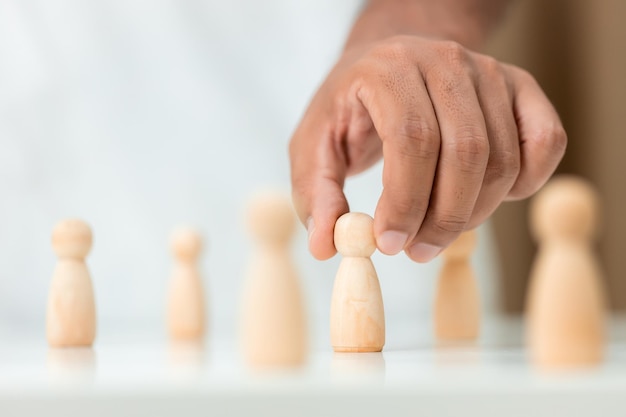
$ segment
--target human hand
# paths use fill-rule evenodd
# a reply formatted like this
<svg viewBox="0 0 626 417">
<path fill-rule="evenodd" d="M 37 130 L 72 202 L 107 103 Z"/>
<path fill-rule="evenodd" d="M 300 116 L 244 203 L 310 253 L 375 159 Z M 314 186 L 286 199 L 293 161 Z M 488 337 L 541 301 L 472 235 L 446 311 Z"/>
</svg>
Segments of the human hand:
<svg viewBox="0 0 626 417">
<path fill-rule="evenodd" d="M 394 255 L 404 249 L 410 258 L 419 262 L 429 261 L 451 243 L 462 231 L 476 227 L 488 218 L 502 201 L 525 198 L 537 191 L 551 175 L 563 156 L 567 141 L 564 129 L 555 110 L 532 76 L 523 70 L 469 50 L 454 42 L 410 36 L 396 36 L 376 43 L 347 50 L 317 92 L 292 138 L 290 145 L 291 171 L 294 202 L 300 218 L 308 226 L 310 251 L 317 259 L 326 259 L 334 255 L 333 230 L 338 217 L 349 210 L 343 191 L 345 177 L 364 171 L 383 157 L 383 188 L 374 217 L 374 231 L 379 251 Z"/>
</svg>

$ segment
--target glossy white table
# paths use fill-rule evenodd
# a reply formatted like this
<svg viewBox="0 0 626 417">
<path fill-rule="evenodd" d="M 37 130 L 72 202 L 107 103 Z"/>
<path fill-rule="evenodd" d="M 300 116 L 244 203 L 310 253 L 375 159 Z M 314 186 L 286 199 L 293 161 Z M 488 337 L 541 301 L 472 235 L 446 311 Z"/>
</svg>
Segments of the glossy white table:
<svg viewBox="0 0 626 417">
<path fill-rule="evenodd" d="M 49 350 L 41 335 L 34 337 L 3 338 L 0 348 L 0 416 L 111 416 L 115 415 L 178 416 L 250 415 L 291 416 L 486 416 L 626 416 L 626 336 L 626 319 L 613 319 L 610 327 L 611 340 L 606 363 L 597 369 L 557 375 L 540 374 L 528 366 L 522 344 L 520 320 L 501 320 L 486 324 L 480 341 L 474 346 L 438 346 L 427 339 L 410 346 L 390 346 L 381 354 L 334 354 L 322 345 L 313 351 L 308 365 L 299 371 L 250 374 L 241 364 L 232 343 L 216 341 L 203 347 L 170 345 L 163 338 L 140 335 L 100 338 L 93 349 Z"/>
</svg>

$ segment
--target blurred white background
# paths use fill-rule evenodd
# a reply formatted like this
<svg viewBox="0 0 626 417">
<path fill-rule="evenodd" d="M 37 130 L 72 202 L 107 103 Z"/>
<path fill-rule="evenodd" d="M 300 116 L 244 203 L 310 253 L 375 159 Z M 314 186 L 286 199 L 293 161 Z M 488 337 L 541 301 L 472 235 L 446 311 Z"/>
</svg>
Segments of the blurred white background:
<svg viewBox="0 0 626 417">
<path fill-rule="evenodd" d="M 242 218 L 248 196 L 262 186 L 277 186 L 289 191 L 288 139 L 314 91 L 336 59 L 361 2 L 356 0 L 180 1 L 67 1 L 3 0 L 0 9 L 0 328 L 43 333 L 48 288 L 55 261 L 50 245 L 50 233 L 56 220 L 77 216 L 89 222 L 94 230 L 95 244 L 88 261 L 95 286 L 101 338 L 113 331 L 162 332 L 167 284 L 170 270 L 169 233 L 178 224 L 194 225 L 206 234 L 208 247 L 202 260 L 213 337 L 231 337 L 236 324 L 240 287 L 251 246 Z M 430 331 L 423 326 L 430 313 L 438 261 L 423 266 L 412 263 L 404 255 L 389 257 L 376 254 L 374 258 L 383 289 L 389 334 L 393 334 L 394 322 L 411 321 L 416 334 Z M 304 229 L 300 229 L 294 248 L 317 341 L 327 343 L 329 298 L 339 258 L 318 263 L 307 253 Z M 346 191 L 353 210 L 372 214 L 381 188 L 380 166 L 348 182 Z M 474 258 L 486 308 L 493 307 L 495 266 L 484 229 L 479 250 Z M 388 346 L 393 346 L 394 338 L 388 335 Z"/>
</svg>

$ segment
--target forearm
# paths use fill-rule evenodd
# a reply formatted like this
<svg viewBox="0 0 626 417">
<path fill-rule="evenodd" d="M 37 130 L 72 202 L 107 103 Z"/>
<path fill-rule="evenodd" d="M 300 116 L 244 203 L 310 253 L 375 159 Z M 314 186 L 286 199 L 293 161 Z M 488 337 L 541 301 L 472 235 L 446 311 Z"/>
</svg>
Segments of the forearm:
<svg viewBox="0 0 626 417">
<path fill-rule="evenodd" d="M 491 29 L 495 26 L 510 0 L 370 0 L 357 20 L 346 43 L 346 50 L 396 35 L 417 35 L 456 41 L 472 49 L 477 49 L 482 46 Z"/>
</svg>

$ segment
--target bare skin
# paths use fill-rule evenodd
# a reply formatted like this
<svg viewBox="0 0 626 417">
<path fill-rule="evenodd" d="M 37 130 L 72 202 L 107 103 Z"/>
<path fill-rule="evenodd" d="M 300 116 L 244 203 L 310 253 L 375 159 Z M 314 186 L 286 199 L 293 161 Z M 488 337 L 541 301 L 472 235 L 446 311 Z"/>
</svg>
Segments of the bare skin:
<svg viewBox="0 0 626 417">
<path fill-rule="evenodd" d="M 463 231 L 474 228 L 484 222 L 503 201 L 526 198 L 536 192 L 554 172 L 565 151 L 567 138 L 557 113 L 533 77 L 525 71 L 476 52 L 501 14 L 506 1 L 490 0 L 372 0 L 366 7 L 355 24 L 342 55 L 312 100 L 292 138 L 290 148 L 293 196 L 299 216 L 308 229 L 310 251 L 318 259 L 328 259 L 336 253 L 333 241 L 334 223 L 350 209 L 342 189 L 346 177 L 364 171 L 383 158 L 383 188 L 374 217 L 374 230 L 379 251 L 391 255 L 404 250 L 416 262 L 427 262 L 439 254 Z"/>
</svg>

